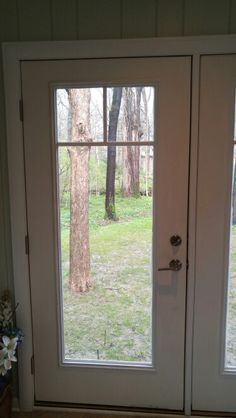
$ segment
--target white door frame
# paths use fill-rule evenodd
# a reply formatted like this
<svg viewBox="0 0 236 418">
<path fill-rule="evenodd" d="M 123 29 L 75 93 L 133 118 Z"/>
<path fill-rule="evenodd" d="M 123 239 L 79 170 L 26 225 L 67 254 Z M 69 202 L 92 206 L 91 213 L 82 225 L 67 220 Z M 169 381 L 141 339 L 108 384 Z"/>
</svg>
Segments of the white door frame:
<svg viewBox="0 0 236 418">
<path fill-rule="evenodd" d="M 23 347 L 19 353 L 19 401 L 21 410 L 32 410 L 34 406 L 34 379 L 31 373 L 33 349 L 32 338 L 31 307 L 28 254 L 27 256 L 25 246 L 25 238 L 27 234 L 27 219 L 24 168 L 23 141 L 23 127 L 20 116 L 19 103 L 21 96 L 21 78 L 20 65 L 22 60 L 49 60 L 90 58 L 127 57 L 178 56 L 185 55 L 192 56 L 192 108 L 191 131 L 190 174 L 189 216 L 189 234 L 191 238 L 188 250 L 189 265 L 187 295 L 188 306 L 186 324 L 186 358 L 185 381 L 185 415 L 191 415 L 192 348 L 195 271 L 195 222 L 198 145 L 198 105 L 199 83 L 199 65 L 201 55 L 236 53 L 236 35 L 216 35 L 214 36 L 120 40 L 41 42 L 11 43 L 3 43 L 4 74 L 6 101 L 7 129 L 8 157 L 10 197 L 12 241 L 15 300 L 20 303 L 17 312 L 17 325 L 24 330 L 25 338 Z"/>
</svg>

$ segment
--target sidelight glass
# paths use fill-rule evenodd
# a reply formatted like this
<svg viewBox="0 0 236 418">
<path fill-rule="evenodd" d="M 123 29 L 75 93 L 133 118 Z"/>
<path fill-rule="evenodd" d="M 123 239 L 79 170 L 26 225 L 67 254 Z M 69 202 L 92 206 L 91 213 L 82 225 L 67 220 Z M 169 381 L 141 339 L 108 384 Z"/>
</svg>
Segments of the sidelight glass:
<svg viewBox="0 0 236 418">
<path fill-rule="evenodd" d="M 225 360 L 225 364 L 226 368 L 232 368 L 236 370 L 236 126 L 235 124 L 234 131 L 233 163 L 232 184 L 231 211 L 230 239 L 229 262 L 228 292 L 227 297 L 227 310 L 226 333 L 226 341 Z"/>
<path fill-rule="evenodd" d="M 109 133 L 109 124 L 113 124 L 113 142 L 105 141 L 105 145 L 87 144 L 79 143 L 71 136 L 70 144 L 63 144 L 59 137 L 60 130 L 58 126 L 61 115 L 66 116 L 63 108 L 57 104 L 56 119 L 56 138 L 59 226 L 59 267 L 61 279 L 61 333 L 63 358 L 64 362 L 73 362 L 146 364 L 152 364 L 152 267 L 153 219 L 153 185 L 154 145 L 150 140 L 150 145 L 142 143 L 137 136 L 129 137 L 130 145 L 121 144 L 118 133 L 127 131 L 127 123 L 139 122 L 138 129 L 144 131 L 149 126 L 149 141 L 153 136 L 153 117 L 154 99 L 150 92 L 149 98 L 152 102 L 147 110 L 142 100 L 136 108 L 133 103 L 133 111 L 125 119 L 122 115 L 122 103 L 124 88 L 119 91 L 115 87 L 110 89 L 97 88 L 98 92 L 89 94 L 101 95 L 103 101 L 101 106 L 102 122 L 98 122 L 96 140 L 100 142 L 104 126 Z M 67 116 L 71 125 L 78 123 L 81 111 L 86 117 L 88 126 L 83 127 L 94 134 L 98 115 L 91 111 L 91 103 L 81 102 L 75 93 L 75 100 L 68 105 Z M 110 108 L 107 114 L 108 120 L 104 121 L 105 115 L 102 111 L 106 106 L 109 93 L 114 103 L 114 95 L 121 95 L 117 110 Z M 131 87 L 135 93 L 132 100 L 136 100 L 135 87 Z M 74 117 L 72 105 L 77 108 Z M 64 122 L 64 131 L 68 125 Z"/>
</svg>

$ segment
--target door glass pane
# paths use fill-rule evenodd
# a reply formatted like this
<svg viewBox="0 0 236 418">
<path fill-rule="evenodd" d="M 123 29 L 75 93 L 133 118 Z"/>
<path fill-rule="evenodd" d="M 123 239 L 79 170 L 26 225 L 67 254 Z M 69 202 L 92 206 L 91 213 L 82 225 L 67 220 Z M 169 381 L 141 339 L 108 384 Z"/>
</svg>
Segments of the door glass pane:
<svg viewBox="0 0 236 418">
<path fill-rule="evenodd" d="M 115 111 L 109 115 L 108 123 L 113 124 L 113 144 L 98 146 L 60 144 L 57 148 L 59 234 L 62 309 L 61 316 L 62 320 L 61 328 L 63 361 L 68 362 L 124 363 L 133 364 L 152 364 L 152 253 L 153 231 L 152 213 L 153 201 L 153 171 L 154 149 L 152 141 L 149 146 L 135 139 L 132 145 L 116 145 L 118 125 L 121 121 L 116 107 Z M 146 125 L 153 126 L 153 111 L 146 113 L 143 102 L 137 112 L 144 112 L 146 117 L 139 120 L 140 129 L 146 129 Z M 96 126 L 95 122 L 91 120 L 93 113 L 89 113 L 88 126 Z M 79 107 L 84 105 L 79 101 L 74 104 Z M 57 108 L 57 124 L 60 113 Z M 113 95 L 118 93 L 114 87 Z M 121 89 L 121 98 L 125 90 Z M 73 128 L 73 116 L 71 122 Z"/>
<path fill-rule="evenodd" d="M 233 165 L 232 188 L 232 206 L 231 221 L 230 244 L 230 253 L 229 272 L 228 287 L 227 314 L 226 337 L 226 345 L 225 362 L 225 366 L 229 368 L 236 368 L 236 125 L 234 131 L 234 138 Z"/>
<path fill-rule="evenodd" d="M 111 87 L 107 88 L 103 87 L 91 88 L 60 88 L 56 89 L 56 107 L 57 121 L 56 128 L 57 134 L 55 139 L 59 142 L 80 142 L 79 134 L 83 126 L 87 125 L 87 131 L 83 141 L 90 142 L 113 141 L 113 125 L 109 119 L 118 105 L 119 109 L 115 141 L 153 141 L 154 135 L 153 117 L 154 103 L 154 87 L 147 86 L 129 87 L 125 87 Z M 83 112 L 78 112 L 72 105 L 76 100 L 87 104 L 86 108 L 83 104 Z M 73 117 L 77 118 L 76 124 L 78 133 L 73 135 L 72 119 Z M 77 113 L 73 116 L 73 112 Z"/>
<path fill-rule="evenodd" d="M 56 89 L 56 117 L 57 121 L 56 126 L 56 140 L 59 142 L 80 142 L 83 134 L 83 142 L 99 141 L 103 141 L 103 88 L 97 88 L 60 88 Z M 84 104 L 80 113 L 73 105 L 77 100 Z M 72 122 L 75 118 L 75 123 L 72 127 Z M 84 127 L 86 127 L 86 131 L 83 131 Z"/>
<path fill-rule="evenodd" d="M 116 141 L 153 141 L 154 137 L 153 115 L 154 107 L 154 87 L 146 86 L 131 87 L 128 86 L 124 87 L 116 88 L 117 94 L 119 94 L 119 88 L 121 91 L 121 100 L 116 139 Z M 107 88 L 107 139 L 112 141 L 111 130 L 109 135 L 109 127 L 111 128 L 109 122 L 109 118 L 111 110 L 114 105 L 114 88 Z"/>
</svg>

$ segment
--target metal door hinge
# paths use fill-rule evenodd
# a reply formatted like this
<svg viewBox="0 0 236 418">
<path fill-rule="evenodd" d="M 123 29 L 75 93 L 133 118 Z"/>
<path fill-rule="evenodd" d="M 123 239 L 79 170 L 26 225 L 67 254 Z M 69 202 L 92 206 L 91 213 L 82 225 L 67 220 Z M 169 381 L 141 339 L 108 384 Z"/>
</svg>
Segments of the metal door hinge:
<svg viewBox="0 0 236 418">
<path fill-rule="evenodd" d="M 27 234 L 25 237 L 25 251 L 26 255 L 29 255 L 29 237 Z"/>
<path fill-rule="evenodd" d="M 34 375 L 35 371 L 35 370 L 34 355 L 33 357 L 32 355 L 31 360 L 31 374 Z"/>
<path fill-rule="evenodd" d="M 19 111 L 20 121 L 24 122 L 23 121 L 24 119 L 23 110 L 23 101 L 21 98 L 19 101 Z"/>
</svg>

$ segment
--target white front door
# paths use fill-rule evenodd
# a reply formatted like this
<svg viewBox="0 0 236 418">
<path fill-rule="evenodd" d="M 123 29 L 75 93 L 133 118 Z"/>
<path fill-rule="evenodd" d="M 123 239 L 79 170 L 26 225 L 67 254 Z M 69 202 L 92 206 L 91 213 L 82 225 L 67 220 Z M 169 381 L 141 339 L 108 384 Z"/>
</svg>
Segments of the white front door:
<svg viewBox="0 0 236 418">
<path fill-rule="evenodd" d="M 38 403 L 44 402 L 160 408 L 182 410 L 184 394 L 184 367 L 187 227 L 188 175 L 191 60 L 187 57 L 169 58 L 108 59 L 64 61 L 35 61 L 22 63 L 22 89 L 24 108 L 24 136 L 30 272 L 32 306 L 35 373 L 35 398 Z"/>
<path fill-rule="evenodd" d="M 236 234 L 235 226 L 236 218 L 235 136 L 235 102 L 236 80 L 236 55 L 220 56 L 206 56 L 201 58 L 200 118 L 199 127 L 199 149 L 197 215 L 195 315 L 194 326 L 193 367 L 193 401 L 192 405 L 194 410 L 235 412 L 236 408 L 236 286 L 235 278 Z"/>
</svg>

